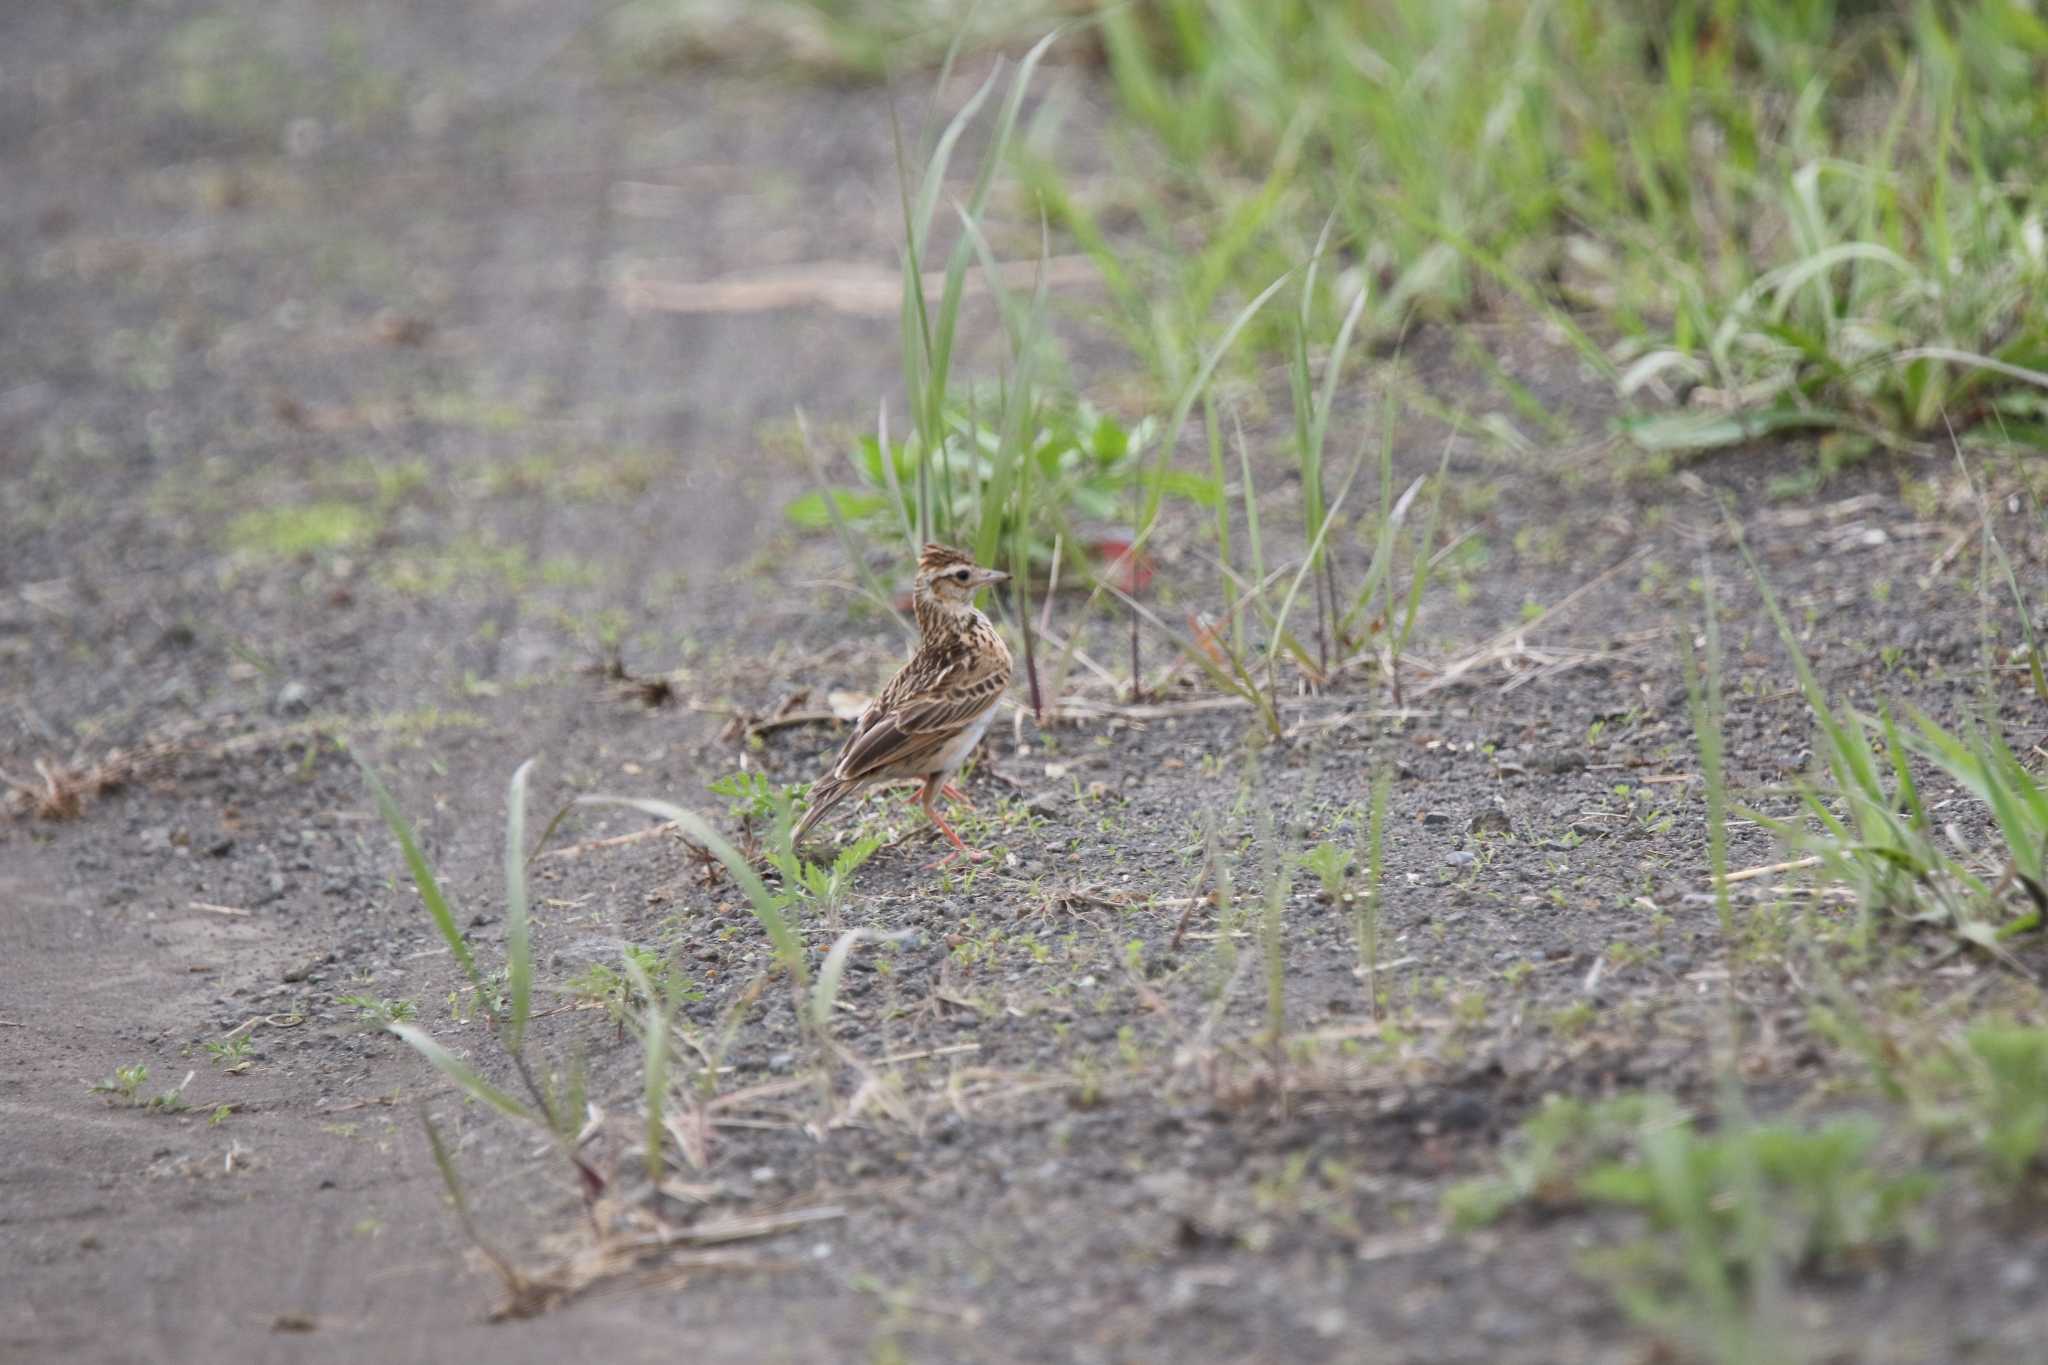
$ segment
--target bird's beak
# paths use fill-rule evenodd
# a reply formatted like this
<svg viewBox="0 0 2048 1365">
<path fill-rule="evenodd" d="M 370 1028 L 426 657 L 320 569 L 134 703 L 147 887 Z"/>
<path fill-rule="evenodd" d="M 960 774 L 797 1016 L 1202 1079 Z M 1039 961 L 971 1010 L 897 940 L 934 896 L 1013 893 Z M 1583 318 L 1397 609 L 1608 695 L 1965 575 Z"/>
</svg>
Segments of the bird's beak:
<svg viewBox="0 0 2048 1365">
<path fill-rule="evenodd" d="M 1006 581 L 1011 577 L 1007 572 L 989 568 L 976 568 L 970 581 L 972 586 L 977 588 Z"/>
</svg>

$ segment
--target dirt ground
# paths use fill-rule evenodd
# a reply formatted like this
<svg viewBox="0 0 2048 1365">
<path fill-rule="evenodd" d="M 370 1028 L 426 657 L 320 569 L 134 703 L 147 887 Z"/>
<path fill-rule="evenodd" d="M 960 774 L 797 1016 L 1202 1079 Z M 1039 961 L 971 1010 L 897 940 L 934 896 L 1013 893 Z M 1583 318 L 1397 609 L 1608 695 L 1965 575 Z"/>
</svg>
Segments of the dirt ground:
<svg viewBox="0 0 2048 1365">
<path fill-rule="evenodd" d="M 848 609 L 837 548 L 791 534 L 780 508 L 807 483 L 788 419 L 862 427 L 898 382 L 894 314 L 805 284 L 892 264 L 897 202 L 884 92 L 620 67 L 555 3 L 14 5 L 0 26 L 0 769 L 166 745 L 163 760 L 67 820 L 0 819 L 0 1357 L 30 1361 L 538 1359 L 1651 1361 L 1671 1358 L 1579 1265 L 1617 1223 L 1590 1213 L 1450 1231 L 1438 1205 L 1545 1096 L 1659 1088 L 1709 1112 L 1732 1011 L 1744 1030 L 1738 1066 L 1759 1111 L 1820 1116 L 1854 1103 L 1853 1066 L 1813 1031 L 1797 971 L 1753 962 L 1731 982 L 1706 881 L 1701 792 L 1672 634 L 1705 562 L 1728 608 L 1731 769 L 1746 787 L 1796 775 L 1810 758 L 1810 724 L 1710 494 L 1731 500 L 1830 688 L 1861 703 L 1897 697 L 1954 721 L 1976 695 L 1982 629 L 2015 638 L 2010 603 L 1980 601 L 1972 554 L 1943 557 L 1975 518 L 1946 460 L 1887 459 L 1788 502 L 1770 492 L 1810 451 L 1743 450 L 1682 475 L 1616 475 L 1600 388 L 1540 334 L 1510 344 L 1514 375 L 1590 437 L 1530 455 L 1457 441 L 1447 525 L 1479 546 L 1431 587 L 1419 655 L 1452 661 L 1541 607 L 1564 606 L 1465 678 L 1412 681 L 1400 713 L 1369 674 L 1297 705 L 1239 801 L 1247 711 L 1193 706 L 1196 690 L 1046 728 L 1005 714 L 972 781 L 971 833 L 1003 856 L 972 876 L 930 874 L 923 833 L 874 857 L 843 904 L 805 929 L 820 951 L 848 925 L 909 932 L 850 971 L 839 1041 L 862 1058 L 900 1057 L 898 1110 L 853 1105 L 858 1075 L 837 1074 L 832 1127 L 787 1094 L 740 1111 L 688 1179 L 714 1213 L 824 1208 L 837 1213 L 678 1282 L 612 1284 L 529 1321 L 489 1323 L 498 1285 L 470 1254 L 414 1113 L 424 1100 L 450 1133 L 486 1238 L 532 1264 L 579 1229 L 578 1195 L 528 1133 L 461 1105 L 436 1072 L 340 997 L 407 998 L 436 1036 L 488 1065 L 485 1031 L 449 1011 L 457 981 L 337 733 L 384 774 L 481 945 L 497 946 L 505 781 L 533 755 L 537 819 L 591 791 L 659 796 L 726 817 L 705 783 L 745 764 L 800 781 L 838 740 L 824 723 L 746 734 L 744 720 L 878 683 L 902 648 L 886 622 Z M 544 1053 L 586 1059 L 591 1098 L 617 1118 L 636 1107 L 638 1050 L 561 988 L 629 943 L 655 946 L 695 988 L 690 1020 L 714 1029 L 742 997 L 727 1092 L 791 1076 L 803 1044 L 752 917 L 672 839 L 640 839 L 535 863 Z M 2038 1359 L 2048 1232 L 1955 1181 L 1934 1204 L 1932 1246 L 1789 1291 L 1786 1340 L 1807 1358 L 1870 1361 Z M 1251 1038 L 1266 1006 L 1255 968 L 1203 1025 L 1224 955 L 1208 908 L 1183 920 L 1212 816 L 1234 848 L 1265 807 L 1290 838 L 1351 840 L 1377 768 L 1393 766 L 1382 973 L 1395 1025 L 1371 1018 L 1347 914 L 1300 877 L 1286 905 L 1286 1019 L 1301 1045 L 1283 1096 Z M 1907 941 L 1896 965 L 1928 993 L 2038 1008 L 2030 982 Z M 1450 336 L 1419 334 L 1399 360 L 1449 401 L 1490 401 Z M 194 1071 L 178 1114 L 112 1104 L 88 1085 L 140 1062 L 152 1094 Z M 1153 594 L 1176 615 L 1207 591 L 1199 556 L 1167 536 Z M 1400 478 L 1434 470 L 1446 433 L 1420 418 L 1395 434 Z M 615 652 L 632 674 L 670 677 L 676 700 L 650 708 L 588 669 Z M 1998 523 L 2037 602 L 2044 548 L 2015 505 Z M 573 816 L 556 846 L 637 831 L 642 818 Z M 254 1019 L 249 1067 L 226 1073 L 203 1047 Z M 776 274 L 772 298 L 648 288 Z M 1752 828 L 1732 852 L 1744 868 L 1784 856 Z M 2014 685 L 2005 718 L 2030 745 L 2042 728 Z"/>
</svg>

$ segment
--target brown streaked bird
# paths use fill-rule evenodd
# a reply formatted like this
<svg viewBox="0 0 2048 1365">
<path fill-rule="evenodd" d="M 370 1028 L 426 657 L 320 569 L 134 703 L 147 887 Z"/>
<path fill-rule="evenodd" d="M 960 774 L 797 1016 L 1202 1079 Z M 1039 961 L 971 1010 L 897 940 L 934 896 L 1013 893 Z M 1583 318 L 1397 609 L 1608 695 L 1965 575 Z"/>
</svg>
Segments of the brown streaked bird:
<svg viewBox="0 0 2048 1365">
<path fill-rule="evenodd" d="M 920 556 L 912 603 L 921 638 L 913 656 L 864 710 L 830 771 L 811 786 L 810 807 L 793 833 L 794 844 L 841 801 L 870 784 L 921 778 L 923 784 L 915 800 L 956 850 L 933 867 L 962 855 L 978 861 L 987 855 L 968 847 L 934 807 L 937 794 L 968 804 L 950 780 L 981 739 L 1011 678 L 1011 652 L 987 618 L 972 603 L 983 586 L 1007 580 L 1008 573 L 977 566 L 969 555 L 941 544 L 926 544 Z"/>
</svg>

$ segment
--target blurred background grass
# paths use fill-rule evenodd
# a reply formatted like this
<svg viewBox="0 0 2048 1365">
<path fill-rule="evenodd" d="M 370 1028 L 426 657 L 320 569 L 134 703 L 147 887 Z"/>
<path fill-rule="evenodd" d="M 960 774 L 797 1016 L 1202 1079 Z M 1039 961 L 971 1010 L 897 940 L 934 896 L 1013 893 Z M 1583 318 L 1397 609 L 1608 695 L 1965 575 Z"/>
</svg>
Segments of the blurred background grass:
<svg viewBox="0 0 2048 1365">
<path fill-rule="evenodd" d="M 1089 253 L 1109 287 L 1111 320 L 1166 393 L 1180 388 L 1203 348 L 1258 289 L 1308 261 L 1326 224 L 1333 226 L 1313 308 L 1327 328 L 1365 291 L 1364 335 L 1383 341 L 1418 321 L 1534 316 L 1563 331 L 1614 386 L 1624 424 L 1640 446 L 1664 452 L 1708 448 L 1795 427 L 1838 433 L 1843 452 L 1977 428 L 1988 439 L 2038 446 L 2048 435 L 2048 189 L 2048 23 L 2027 0 L 1398 0 L 1364 5 L 1291 0 L 1136 0 L 1132 3 L 969 4 L 962 0 L 791 0 L 742 6 L 681 0 L 633 0 L 607 17 L 603 38 L 620 59 L 659 68 L 732 61 L 838 80 L 877 80 L 937 64 L 956 40 L 967 50 L 1017 45 L 1061 22 L 1070 26 L 1057 58 L 1099 64 L 1110 106 L 1106 174 L 1068 171 L 1048 111 L 1015 153 L 1029 187 L 1070 248 Z M 1283 357 L 1291 328 L 1277 313 L 1248 331 L 1255 351 Z"/>
</svg>

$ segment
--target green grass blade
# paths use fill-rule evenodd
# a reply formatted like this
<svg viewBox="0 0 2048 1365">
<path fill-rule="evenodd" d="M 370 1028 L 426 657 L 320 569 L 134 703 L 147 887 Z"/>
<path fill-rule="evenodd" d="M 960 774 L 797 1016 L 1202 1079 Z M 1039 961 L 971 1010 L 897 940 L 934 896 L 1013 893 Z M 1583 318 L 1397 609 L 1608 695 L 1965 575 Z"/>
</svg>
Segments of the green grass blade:
<svg viewBox="0 0 2048 1365">
<path fill-rule="evenodd" d="M 952 155 L 961 137 L 995 87 L 1000 72 L 992 71 L 977 90 L 947 124 L 934 146 L 912 206 L 912 217 L 905 227 L 911 242 L 921 257 Z M 906 279 L 906 288 L 920 287 L 917 281 Z"/>
<path fill-rule="evenodd" d="M 887 610 L 898 626 L 907 632 L 911 631 L 911 625 L 896 608 L 894 597 L 869 565 L 860 540 L 844 515 L 824 478 L 822 466 L 812 441 L 805 411 L 800 407 L 795 411 L 800 440 L 815 479 L 823 495 L 823 502 L 844 554 L 870 596 Z M 893 471 L 893 456 L 886 446 L 886 430 L 884 430 L 881 460 L 884 469 Z M 891 484 L 892 497 L 900 510 L 901 499 L 892 477 Z M 911 552 L 914 556 L 918 548 L 913 542 Z"/>
<path fill-rule="evenodd" d="M 1372 790 L 1368 828 L 1366 893 L 1357 910 L 1355 927 L 1371 1012 L 1377 1019 L 1379 1012 L 1378 970 L 1380 928 L 1383 908 L 1384 837 L 1393 772 L 1391 764 L 1383 761 L 1375 774 Z"/>
<path fill-rule="evenodd" d="M 1389 661 L 1396 666 L 1410 639 L 1419 614 L 1423 594 L 1430 579 L 1433 548 L 1439 531 L 1449 455 L 1460 428 L 1455 425 L 1447 440 L 1431 487 L 1428 511 L 1417 542 L 1407 595 L 1398 631 L 1388 622 L 1390 632 Z"/>
<path fill-rule="evenodd" d="M 465 1062 L 420 1028 L 407 1023 L 389 1023 L 386 1028 L 411 1046 L 473 1099 L 497 1109 L 511 1117 L 546 1127 L 544 1118 L 518 1100 L 491 1084 Z"/>
<path fill-rule="evenodd" d="M 650 1184 L 656 1191 L 660 1189 L 664 1168 L 665 1108 L 668 1091 L 668 1059 L 670 1020 L 670 1004 L 657 989 L 640 962 L 628 953 L 623 960 L 623 966 L 634 988 L 646 1002 L 643 1045 L 643 1101 L 645 1109 L 643 1140 L 646 1169 Z"/>
<path fill-rule="evenodd" d="M 754 869 L 730 843 L 697 814 L 672 803 L 656 799 L 606 795 L 589 795 L 578 798 L 580 804 L 617 806 L 633 809 L 676 824 L 687 838 L 712 852 L 748 899 L 751 911 L 761 924 L 782 963 L 802 987 L 808 983 L 809 975 L 806 949 L 782 909 L 781 901 L 770 892 Z"/>
<path fill-rule="evenodd" d="M 1178 445 L 1179 436 L 1194 405 L 1206 390 L 1216 370 L 1242 331 L 1292 276 L 1290 272 L 1274 280 L 1235 316 L 1217 343 L 1207 354 L 1198 370 L 1177 401 L 1161 442 L 1156 474 L 1144 509 L 1143 524 L 1135 529 L 1132 553 L 1146 540 L 1155 524 L 1165 489 L 1164 474 Z"/>
<path fill-rule="evenodd" d="M 1707 644 L 1704 667 L 1696 657 L 1689 629 L 1682 623 L 1678 635 L 1679 651 L 1705 788 L 1707 811 L 1710 865 L 1715 902 L 1725 947 L 1734 950 L 1734 922 L 1727 881 L 1726 794 L 1717 613 L 1709 565 L 1703 564 L 1703 606 Z"/>
<path fill-rule="evenodd" d="M 1364 465 L 1366 452 L 1363 446 L 1321 525 L 1315 529 L 1313 538 L 1275 616 L 1272 635 L 1275 640 L 1284 634 L 1286 621 L 1302 584 L 1317 564 L 1331 523 L 1335 520 Z M 1268 689 L 1272 692 L 1274 681 L 1275 651 L 1268 648 Z"/>
<path fill-rule="evenodd" d="M 905 940 L 913 935 L 910 930 L 888 933 L 864 927 L 848 930 L 840 935 L 824 959 L 813 987 L 809 1007 L 812 1026 L 822 1038 L 830 1038 L 837 999 L 844 974 L 855 946 L 863 940 L 884 942 Z"/>
<path fill-rule="evenodd" d="M 477 992 L 479 1006 L 489 1013 L 495 1014 L 486 984 L 430 865 L 419 848 L 410 825 L 377 774 L 361 756 L 357 754 L 357 761 L 385 823 L 397 840 L 415 885 L 438 931 Z"/>
<path fill-rule="evenodd" d="M 515 772 L 508 786 L 505 865 L 507 979 L 508 1009 L 502 1033 L 507 1052 L 517 1053 L 522 1046 L 530 1012 L 533 975 L 527 883 L 524 851 L 528 776 L 536 760 L 528 758 Z"/>
<path fill-rule="evenodd" d="M 2044 673 L 2044 661 L 2026 598 L 2019 585 L 2012 562 L 2002 543 L 1992 529 L 1988 513 L 1984 525 L 1985 537 L 1991 548 L 2014 601 L 2027 647 L 2030 677 L 2037 695 L 2041 700 L 2048 701 L 2048 673 Z"/>
</svg>

